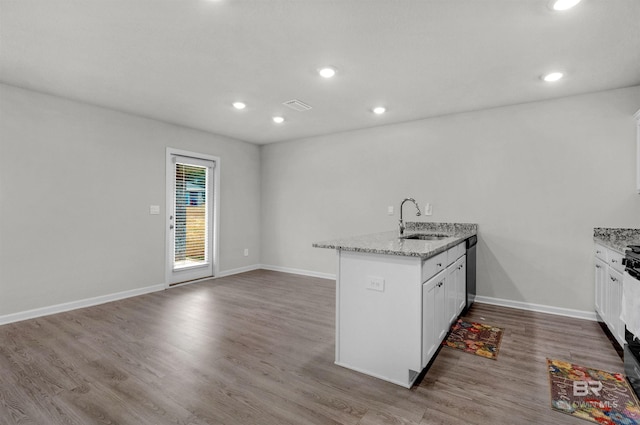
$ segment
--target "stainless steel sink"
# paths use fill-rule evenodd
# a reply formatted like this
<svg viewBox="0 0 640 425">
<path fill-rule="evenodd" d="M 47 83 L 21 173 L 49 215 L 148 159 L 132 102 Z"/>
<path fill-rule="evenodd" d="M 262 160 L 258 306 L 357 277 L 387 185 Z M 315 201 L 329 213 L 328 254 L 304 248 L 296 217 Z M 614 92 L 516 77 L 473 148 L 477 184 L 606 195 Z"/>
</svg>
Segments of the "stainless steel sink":
<svg viewBox="0 0 640 425">
<path fill-rule="evenodd" d="M 450 237 L 451 236 L 447 234 L 443 234 L 433 233 L 431 234 L 411 234 L 402 236 L 401 239 L 407 239 L 428 240 L 439 240 Z"/>
</svg>

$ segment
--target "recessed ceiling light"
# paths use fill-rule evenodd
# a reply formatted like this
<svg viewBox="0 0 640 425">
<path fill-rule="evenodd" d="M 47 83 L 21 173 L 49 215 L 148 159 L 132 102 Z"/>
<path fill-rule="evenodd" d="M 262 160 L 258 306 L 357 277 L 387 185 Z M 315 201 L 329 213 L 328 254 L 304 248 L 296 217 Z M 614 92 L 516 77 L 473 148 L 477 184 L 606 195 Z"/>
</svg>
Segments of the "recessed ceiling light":
<svg viewBox="0 0 640 425">
<path fill-rule="evenodd" d="M 380 115 L 385 113 L 386 112 L 386 108 L 382 106 L 379 106 L 372 109 L 372 111 L 376 114 Z"/>
<path fill-rule="evenodd" d="M 578 4 L 581 0 L 553 0 L 550 4 L 552 9 L 558 11 L 568 10 L 568 9 L 572 8 Z"/>
<path fill-rule="evenodd" d="M 284 118 L 280 116 L 274 116 L 272 119 L 274 123 L 280 124 L 284 122 Z"/>
<path fill-rule="evenodd" d="M 563 77 L 563 73 L 559 72 L 553 72 L 543 76 L 542 79 L 547 82 L 554 82 L 559 80 Z"/>
<path fill-rule="evenodd" d="M 323 78 L 332 78 L 334 75 L 335 77 L 336 72 L 335 68 L 329 67 L 323 67 L 325 68 L 321 68 L 318 72 Z"/>
<path fill-rule="evenodd" d="M 235 109 L 241 110 L 245 108 L 246 106 L 247 105 L 243 102 L 241 102 L 237 101 L 239 102 L 235 102 L 232 104 Z"/>
</svg>

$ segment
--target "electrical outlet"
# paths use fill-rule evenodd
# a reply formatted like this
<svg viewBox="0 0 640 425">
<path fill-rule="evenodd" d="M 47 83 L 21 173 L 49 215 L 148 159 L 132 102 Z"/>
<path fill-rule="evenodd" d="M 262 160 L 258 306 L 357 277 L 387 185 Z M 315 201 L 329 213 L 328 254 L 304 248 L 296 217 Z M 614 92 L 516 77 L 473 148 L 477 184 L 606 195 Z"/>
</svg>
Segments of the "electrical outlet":
<svg viewBox="0 0 640 425">
<path fill-rule="evenodd" d="M 392 206 L 388 206 L 387 213 L 387 214 L 391 216 L 392 215 L 394 214 L 394 207 Z"/>
<path fill-rule="evenodd" d="M 244 250 L 244 255 L 246 258 L 249 254 L 249 250 L 250 249 L 246 248 Z"/>
<path fill-rule="evenodd" d="M 385 282 L 383 278 L 377 277 L 369 277 L 367 289 L 383 292 L 384 292 L 384 288 Z"/>
<path fill-rule="evenodd" d="M 431 216 L 433 212 L 433 208 L 432 204 L 428 203 L 425 206 L 424 211 L 424 215 L 429 216 Z"/>
<path fill-rule="evenodd" d="M 156 215 L 160 214 L 160 206 L 158 205 L 150 205 L 149 208 L 149 214 L 152 215 Z"/>
</svg>

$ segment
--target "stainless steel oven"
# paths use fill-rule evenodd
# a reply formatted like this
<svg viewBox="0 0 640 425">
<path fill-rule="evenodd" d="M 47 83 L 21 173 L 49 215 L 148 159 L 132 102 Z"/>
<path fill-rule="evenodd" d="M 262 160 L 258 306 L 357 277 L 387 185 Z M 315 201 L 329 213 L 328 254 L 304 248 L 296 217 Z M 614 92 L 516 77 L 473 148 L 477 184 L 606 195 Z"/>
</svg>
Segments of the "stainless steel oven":
<svg viewBox="0 0 640 425">
<path fill-rule="evenodd" d="M 629 382 L 637 395 L 640 397 L 640 341 L 636 339 L 634 334 L 633 334 L 627 330 L 625 332 L 625 337 L 626 343 L 624 349 L 624 365 L 625 373 Z"/>
<path fill-rule="evenodd" d="M 625 374 L 636 394 L 640 397 L 640 335 L 636 335 L 630 331 L 629 327 L 635 328 L 635 326 L 629 326 L 631 322 L 626 318 L 625 334 L 624 361 Z M 623 283 L 623 303 L 629 302 L 624 297 L 632 293 L 637 294 L 640 287 L 640 245 L 628 246 L 623 263 L 625 266 L 625 270 Z M 626 286 L 628 285 L 639 285 L 637 286 Z"/>
</svg>

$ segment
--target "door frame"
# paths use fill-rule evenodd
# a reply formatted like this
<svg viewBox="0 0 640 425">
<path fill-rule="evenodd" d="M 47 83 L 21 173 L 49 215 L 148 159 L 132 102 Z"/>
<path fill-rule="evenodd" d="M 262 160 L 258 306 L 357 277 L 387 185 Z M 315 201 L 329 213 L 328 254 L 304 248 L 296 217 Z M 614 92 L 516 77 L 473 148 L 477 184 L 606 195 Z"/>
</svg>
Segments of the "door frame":
<svg viewBox="0 0 640 425">
<path fill-rule="evenodd" d="M 206 154 L 167 147 L 166 149 L 165 182 L 165 195 L 166 199 L 165 216 L 165 288 L 173 286 L 192 283 L 218 276 L 219 274 L 219 256 L 220 188 L 220 172 L 221 162 L 219 157 Z M 212 272 L 213 276 L 175 284 L 170 283 L 173 269 L 170 241 L 170 237 L 169 224 L 170 226 L 169 213 L 172 208 L 173 200 L 169 193 L 169 188 L 173 186 L 174 174 L 174 164 L 172 160 L 172 155 L 177 155 L 196 159 L 213 161 L 215 165 L 212 170 L 213 186 L 213 193 L 212 224 L 209 237 L 212 242 L 211 260 L 213 264 Z"/>
</svg>

